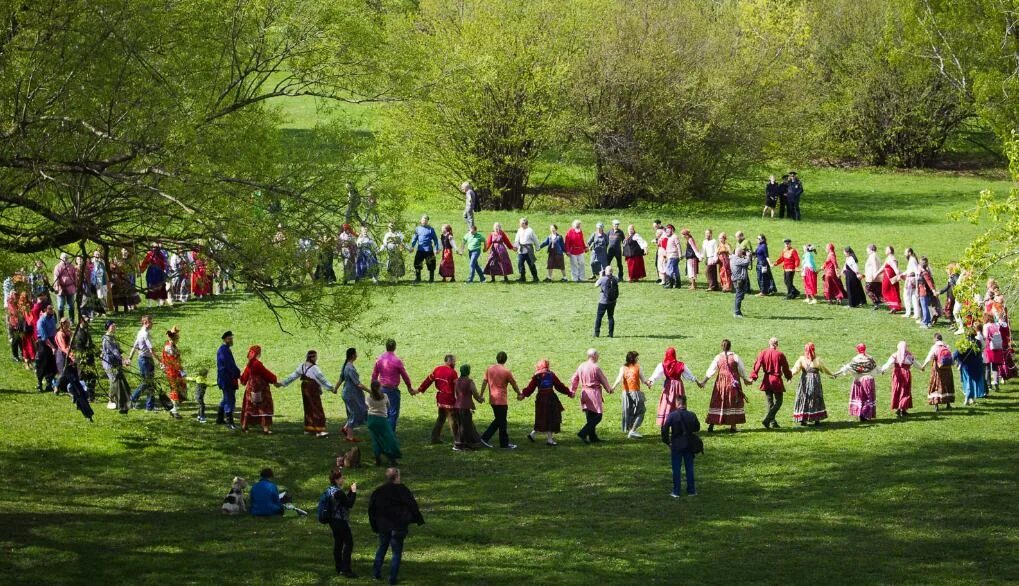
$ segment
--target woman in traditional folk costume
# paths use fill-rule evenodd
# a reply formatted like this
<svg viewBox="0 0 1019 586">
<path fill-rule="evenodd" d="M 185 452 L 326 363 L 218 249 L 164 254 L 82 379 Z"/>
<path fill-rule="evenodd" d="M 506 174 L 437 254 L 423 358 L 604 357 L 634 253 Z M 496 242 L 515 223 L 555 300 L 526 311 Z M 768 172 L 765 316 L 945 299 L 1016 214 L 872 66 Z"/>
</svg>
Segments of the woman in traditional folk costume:
<svg viewBox="0 0 1019 586">
<path fill-rule="evenodd" d="M 365 424 L 367 420 L 368 407 L 366 401 L 366 394 L 371 390 L 362 383 L 354 364 L 358 356 L 355 348 L 350 347 L 346 351 L 345 362 L 341 370 L 340 380 L 336 386 L 342 385 L 342 397 L 345 407 L 347 419 L 341 430 L 344 435 L 346 441 L 353 442 L 359 441 L 354 434 L 355 429 Z"/>
<path fill-rule="evenodd" d="M 191 281 L 190 285 L 192 295 L 198 299 L 212 295 L 212 282 L 207 261 L 198 249 L 193 249 L 190 254 L 192 269 L 190 277 Z"/>
<path fill-rule="evenodd" d="M 816 354 L 816 349 L 814 343 L 806 343 L 804 352 L 793 365 L 791 372 L 794 376 L 799 372 L 800 378 L 796 392 L 793 413 L 793 419 L 805 427 L 810 421 L 816 425 L 828 417 L 823 392 L 821 377 L 822 373 L 832 375 L 831 371 L 827 368 Z"/>
<path fill-rule="evenodd" d="M 169 259 L 165 251 L 157 245 L 148 251 L 140 266 L 140 270 L 145 272 L 147 289 L 146 297 L 151 300 L 156 300 L 160 306 L 165 302 L 172 304 L 168 299 L 166 284 Z"/>
<path fill-rule="evenodd" d="M 840 368 L 833 376 L 837 377 L 843 374 L 850 374 L 854 378 L 850 392 L 849 411 L 851 416 L 858 417 L 861 423 L 876 418 L 876 390 L 874 378 L 874 374 L 878 372 L 878 367 L 873 358 L 866 353 L 866 345 L 860 344 L 856 346 L 857 354 L 851 361 Z"/>
<path fill-rule="evenodd" d="M 475 409 L 475 400 L 483 404 L 484 399 L 470 375 L 471 371 L 470 365 L 466 364 L 460 366 L 460 374 L 455 385 L 454 420 L 453 432 L 454 436 L 454 451 L 460 451 L 478 449 L 486 445 L 477 429 L 473 419 L 473 413 Z"/>
<path fill-rule="evenodd" d="M 338 239 L 338 252 L 340 256 L 343 268 L 343 282 L 346 283 L 356 278 L 356 264 L 358 252 L 357 243 L 357 237 L 354 233 L 350 224 L 344 224 Z"/>
<path fill-rule="evenodd" d="M 28 297 L 27 293 L 21 292 L 18 297 L 18 311 L 26 326 L 26 330 L 21 339 L 21 355 L 25 369 L 30 369 L 36 358 L 36 347 L 38 339 L 36 329 L 36 325 L 39 317 Z"/>
<path fill-rule="evenodd" d="M 304 411 L 304 433 L 308 435 L 314 435 L 318 437 L 327 437 L 326 418 L 322 402 L 323 389 L 335 393 L 335 389 L 328 381 L 317 365 L 317 351 L 309 350 L 306 355 L 306 361 L 297 367 L 295 371 L 282 380 L 280 385 L 285 387 L 300 378 L 303 407 Z"/>
<path fill-rule="evenodd" d="M 376 466 L 382 466 L 381 455 L 386 455 L 391 466 L 398 466 L 398 459 L 403 457 L 400 446 L 392 427 L 387 418 L 387 414 L 389 407 L 389 398 L 382 392 L 379 380 L 370 382 L 370 390 L 366 402 L 368 409 L 367 427 L 370 434 Z"/>
<path fill-rule="evenodd" d="M 809 304 L 816 304 L 817 286 L 816 248 L 811 243 L 804 246 L 802 270 L 802 276 L 804 284 L 804 290 L 805 302 Z"/>
<path fill-rule="evenodd" d="M 730 259 L 732 252 L 731 246 L 728 242 L 726 232 L 721 232 L 718 238 L 718 277 L 722 292 L 733 292 L 732 277 Z"/>
<path fill-rule="evenodd" d="M 891 355 L 879 371 L 883 374 L 891 368 L 892 372 L 891 391 L 891 407 L 895 412 L 897 417 L 904 417 L 908 415 L 908 410 L 913 407 L 911 390 L 912 382 L 911 367 L 916 361 L 914 355 L 909 351 L 906 341 L 899 341 L 896 352 Z"/>
<path fill-rule="evenodd" d="M 500 223 L 494 223 L 492 232 L 486 239 L 484 251 L 490 253 L 483 272 L 492 277 L 490 283 L 495 283 L 495 276 L 503 276 L 506 283 L 509 276 L 513 274 L 513 266 L 508 252 L 513 249 L 512 243 L 507 234 L 503 231 Z"/>
<path fill-rule="evenodd" d="M 670 413 L 677 409 L 677 397 L 685 397 L 684 379 L 695 383 L 703 389 L 703 384 L 684 363 L 677 360 L 677 350 L 673 347 L 668 347 L 666 351 L 663 361 L 657 365 L 651 376 L 647 381 L 648 386 L 652 386 L 658 379 L 663 379 L 663 389 L 658 403 L 656 419 L 657 426 L 661 427 Z"/>
<path fill-rule="evenodd" d="M 846 297 L 846 293 L 839 275 L 839 267 L 835 251 L 835 245 L 829 242 L 826 248 L 827 252 L 826 259 L 822 267 L 823 279 L 823 292 L 825 300 L 830 304 L 839 303 Z"/>
<path fill-rule="evenodd" d="M 647 252 L 648 244 L 636 231 L 634 225 L 629 225 L 626 236 L 623 242 L 622 251 L 623 256 L 626 260 L 628 279 L 631 282 L 640 281 L 646 277 L 645 261 L 644 258 Z"/>
<path fill-rule="evenodd" d="M 355 279 L 360 280 L 367 278 L 371 278 L 374 283 L 378 283 L 379 265 L 377 250 L 376 246 L 366 226 L 361 228 L 360 234 L 356 241 L 357 249 L 357 257 L 355 263 Z"/>
<path fill-rule="evenodd" d="M 983 342 L 983 360 L 985 367 L 985 383 L 988 390 L 993 383 L 996 392 L 1000 388 L 1001 378 L 1001 368 L 1005 362 L 1005 345 L 1001 327 L 995 320 L 994 316 L 990 313 L 985 313 L 983 317 L 983 324 L 981 328 L 981 335 Z"/>
<path fill-rule="evenodd" d="M 392 280 L 396 281 L 403 277 L 406 271 L 405 267 L 404 254 L 408 249 L 405 243 L 403 234 L 395 229 L 395 225 L 391 223 L 388 228 L 382 239 L 382 248 L 386 253 L 386 260 L 385 269 L 387 274 Z"/>
<path fill-rule="evenodd" d="M 862 281 L 863 276 L 860 270 L 857 257 L 852 248 L 848 246 L 844 248 L 844 260 L 843 275 L 845 279 L 846 289 L 846 293 L 849 307 L 856 307 L 866 305 L 866 295 Z"/>
<path fill-rule="evenodd" d="M 958 366 L 966 405 L 973 405 L 976 399 L 987 397 L 987 386 L 984 374 L 984 365 L 981 355 L 982 345 L 975 335 L 969 335 L 969 347 L 963 351 L 956 350 L 953 354 L 953 360 Z"/>
<path fill-rule="evenodd" d="M 638 360 L 639 354 L 632 351 L 627 353 L 625 362 L 611 388 L 615 389 L 622 383 L 623 387 L 622 400 L 622 430 L 631 440 L 643 437 L 637 430 L 641 425 L 644 419 L 646 411 L 646 398 L 641 388 L 642 383 L 650 389 L 652 385 L 644 375 Z"/>
<path fill-rule="evenodd" d="M 894 252 L 894 249 L 891 245 L 886 248 L 886 259 L 881 269 L 883 276 L 881 288 L 883 301 L 888 308 L 890 314 L 903 310 L 903 305 L 901 300 L 899 282 L 901 276 Z"/>
<path fill-rule="evenodd" d="M 688 289 L 696 289 L 696 283 L 699 271 L 699 263 L 703 256 L 697 247 L 696 243 L 688 229 L 684 228 L 679 232 L 685 244 L 684 257 L 686 260 L 686 274 L 690 284 Z"/>
<path fill-rule="evenodd" d="M 935 341 L 919 370 L 924 371 L 928 364 L 933 364 L 927 392 L 928 404 L 935 406 L 935 411 L 939 411 L 942 405 L 950 410 L 954 399 L 954 377 L 953 368 L 954 360 L 952 350 L 943 341 L 941 334 L 935 334 Z"/>
<path fill-rule="evenodd" d="M 528 384 L 523 388 L 517 400 L 531 396 L 536 390 L 534 426 L 532 431 L 528 435 L 528 439 L 532 441 L 537 433 L 546 433 L 546 446 L 557 446 L 554 435 L 561 431 L 562 414 L 564 407 L 556 395 L 557 392 L 571 398 L 575 396 L 570 390 L 551 370 L 548 359 L 542 359 L 537 363 L 535 372 Z"/>
<path fill-rule="evenodd" d="M 260 360 L 262 350 L 260 346 L 254 345 L 249 348 L 247 356 L 247 364 L 240 377 L 240 383 L 245 385 L 242 407 L 241 426 L 243 431 L 247 431 L 250 424 L 259 424 L 266 435 L 272 435 L 271 427 L 274 414 L 274 403 L 270 386 L 280 386 L 276 375 L 267 369 Z"/>
<path fill-rule="evenodd" d="M 178 411 L 180 403 L 186 399 L 186 381 L 179 349 L 177 345 L 179 338 L 179 330 L 178 326 L 174 326 L 166 332 L 167 340 L 162 350 L 161 363 L 168 382 L 169 396 L 172 406 L 170 412 L 174 418 L 181 418 Z"/>
<path fill-rule="evenodd" d="M 550 235 L 539 245 L 539 249 L 548 248 L 548 255 L 546 264 L 547 276 L 545 281 L 552 281 L 552 271 L 559 270 L 562 282 L 568 282 L 565 273 L 565 241 L 562 235 L 559 234 L 557 225 L 553 224 L 550 227 Z"/>
<path fill-rule="evenodd" d="M 443 224 L 440 236 L 441 259 L 439 269 L 439 274 L 444 282 L 448 278 L 451 282 L 455 281 L 455 270 L 453 253 L 459 253 L 453 234 L 451 225 Z"/>
<path fill-rule="evenodd" d="M 737 425 L 745 423 L 745 396 L 742 384 L 751 385 L 745 366 L 740 357 L 731 351 L 731 342 L 725 338 L 721 344 L 721 352 L 714 358 L 705 375 L 705 381 L 715 375 L 715 379 L 706 420 L 709 432 L 713 431 L 715 425 L 729 425 L 732 432 L 737 432 Z"/>
</svg>

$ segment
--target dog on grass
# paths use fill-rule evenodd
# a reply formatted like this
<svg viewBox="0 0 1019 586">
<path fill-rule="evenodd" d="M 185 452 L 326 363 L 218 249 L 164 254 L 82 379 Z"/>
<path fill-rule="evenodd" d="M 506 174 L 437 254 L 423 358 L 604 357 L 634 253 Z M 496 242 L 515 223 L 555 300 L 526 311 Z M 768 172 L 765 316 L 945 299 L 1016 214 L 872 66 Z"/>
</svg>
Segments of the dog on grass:
<svg viewBox="0 0 1019 586">
<path fill-rule="evenodd" d="M 224 514 L 234 515 L 246 512 L 245 496 L 244 492 L 247 486 L 245 479 L 241 477 L 234 477 L 231 489 L 225 498 L 221 509 Z"/>
</svg>

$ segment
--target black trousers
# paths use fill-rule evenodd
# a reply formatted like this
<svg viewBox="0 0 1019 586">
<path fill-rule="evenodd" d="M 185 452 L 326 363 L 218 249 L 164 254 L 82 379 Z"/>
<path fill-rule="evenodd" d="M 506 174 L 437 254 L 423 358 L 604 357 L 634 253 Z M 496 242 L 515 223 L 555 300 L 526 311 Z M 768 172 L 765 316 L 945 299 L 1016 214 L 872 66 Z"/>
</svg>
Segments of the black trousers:
<svg viewBox="0 0 1019 586">
<path fill-rule="evenodd" d="M 785 218 L 787 213 L 787 201 L 788 201 L 786 196 L 783 195 L 778 198 L 779 210 L 779 218 Z"/>
<path fill-rule="evenodd" d="M 784 280 L 787 291 L 786 299 L 793 299 L 799 296 L 800 292 L 796 288 L 794 282 L 796 271 L 784 271 Z"/>
<path fill-rule="evenodd" d="M 482 439 L 487 443 L 498 430 L 499 436 L 499 444 L 503 449 L 509 445 L 508 428 L 508 423 L 507 419 L 508 413 L 508 405 L 491 405 L 493 411 L 494 419 L 482 436 Z"/>
<path fill-rule="evenodd" d="M 422 265 L 425 264 L 429 272 L 429 279 L 430 281 L 434 280 L 434 274 L 436 266 L 436 262 L 435 253 L 432 251 L 423 251 L 419 249 L 416 251 L 413 263 L 416 276 L 416 280 L 420 281 L 421 275 Z"/>
<path fill-rule="evenodd" d="M 520 275 L 520 281 L 526 281 L 526 275 L 525 268 L 529 267 L 533 279 L 536 283 L 539 279 L 535 262 L 534 253 L 533 251 L 525 254 L 518 254 L 518 268 Z"/>
<path fill-rule="evenodd" d="M 606 304 L 604 303 L 599 303 L 597 307 L 597 311 L 594 330 L 594 336 L 596 337 L 600 336 L 600 332 L 603 317 L 606 313 L 608 317 L 608 336 L 613 338 L 614 332 L 614 315 L 615 303 Z"/>
<path fill-rule="evenodd" d="M 607 255 L 607 262 L 606 266 L 610 266 L 614 257 L 615 261 L 616 259 L 618 277 L 622 280 L 624 273 L 623 274 L 622 253 L 621 248 L 617 247 L 618 248 L 609 248 Z"/>
<path fill-rule="evenodd" d="M 789 200 L 787 206 L 788 204 L 788 209 L 789 217 L 793 220 L 799 221 L 801 219 L 800 214 L 799 200 L 797 199 L 795 200 Z"/>
<path fill-rule="evenodd" d="M 735 293 L 734 312 L 735 315 L 742 315 L 741 307 L 745 296 L 750 293 L 749 280 L 747 279 L 734 280 L 733 285 Z"/>
<path fill-rule="evenodd" d="M 351 559 L 353 544 L 353 539 L 351 529 L 347 521 L 333 519 L 329 523 L 334 539 L 333 555 L 337 572 L 351 572 Z"/>
<path fill-rule="evenodd" d="M 585 410 L 586 423 L 579 433 L 580 437 L 585 438 L 591 442 L 601 441 L 600 440 L 597 435 L 596 430 L 597 425 L 602 421 L 603 414 Z"/>
</svg>

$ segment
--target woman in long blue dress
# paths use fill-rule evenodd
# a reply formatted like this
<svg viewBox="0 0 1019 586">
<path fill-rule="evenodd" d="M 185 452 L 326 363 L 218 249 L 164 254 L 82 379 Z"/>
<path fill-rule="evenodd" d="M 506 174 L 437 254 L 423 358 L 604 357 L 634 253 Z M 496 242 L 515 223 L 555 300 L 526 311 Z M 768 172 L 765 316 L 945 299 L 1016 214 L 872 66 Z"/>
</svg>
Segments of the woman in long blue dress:
<svg viewBox="0 0 1019 586">
<path fill-rule="evenodd" d="M 984 374 L 984 365 L 981 353 L 982 345 L 972 334 L 969 338 L 971 346 L 963 351 L 956 350 L 953 355 L 953 359 L 959 369 L 966 405 L 974 404 L 976 398 L 985 398 L 987 389 Z"/>
</svg>

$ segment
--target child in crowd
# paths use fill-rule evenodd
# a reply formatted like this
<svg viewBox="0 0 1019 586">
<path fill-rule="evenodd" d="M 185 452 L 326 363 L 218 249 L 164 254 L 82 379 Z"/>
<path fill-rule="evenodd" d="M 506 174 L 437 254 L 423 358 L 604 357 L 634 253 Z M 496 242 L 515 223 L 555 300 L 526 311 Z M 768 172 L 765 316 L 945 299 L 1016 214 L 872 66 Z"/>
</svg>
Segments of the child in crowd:
<svg viewBox="0 0 1019 586">
<path fill-rule="evenodd" d="M 199 368 L 196 376 L 186 377 L 186 380 L 195 384 L 195 396 L 198 406 L 197 422 L 201 423 L 206 423 L 204 398 L 206 390 L 208 387 L 208 368 Z"/>
</svg>

